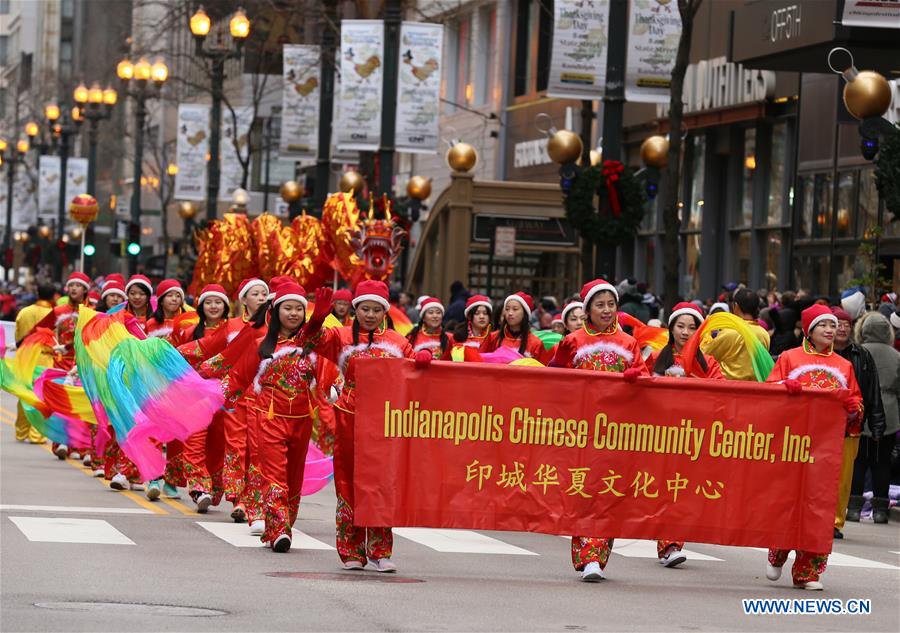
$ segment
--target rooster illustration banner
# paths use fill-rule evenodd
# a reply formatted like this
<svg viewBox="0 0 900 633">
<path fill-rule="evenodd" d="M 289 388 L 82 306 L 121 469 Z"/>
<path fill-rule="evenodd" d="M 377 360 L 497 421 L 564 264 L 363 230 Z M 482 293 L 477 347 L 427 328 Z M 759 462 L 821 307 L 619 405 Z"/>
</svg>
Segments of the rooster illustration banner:
<svg viewBox="0 0 900 633">
<path fill-rule="evenodd" d="M 210 106 L 201 104 L 180 104 L 178 110 L 178 123 L 176 149 L 178 171 L 175 177 L 174 199 L 201 201 L 206 200 L 206 173 L 207 163 L 206 156 L 208 151 Z"/>
<path fill-rule="evenodd" d="M 696 379 L 642 378 L 632 385 L 616 374 L 549 368 L 467 363 L 434 362 L 427 369 L 417 369 L 411 360 L 359 360 L 356 389 L 354 491 L 356 524 L 523 531 L 557 534 L 672 540 L 830 552 L 846 415 L 841 400 L 847 393 L 807 390 L 792 396 L 782 385 Z"/>
<path fill-rule="evenodd" d="M 557 0 L 554 4 L 554 26 L 551 61 L 547 90 L 548 96 L 566 98 L 595 100 L 603 97 L 605 91 L 608 39 L 609 0 L 595 0 L 587 4 L 581 0 Z"/>
<path fill-rule="evenodd" d="M 341 75 L 340 94 L 341 106 L 339 123 L 334 129 L 339 150 L 375 151 L 380 145 L 381 121 L 382 114 L 384 23 L 379 20 L 342 20 L 341 25 L 340 71 Z"/>
<path fill-rule="evenodd" d="M 292 155 L 303 158 L 313 158 L 317 157 L 319 114 L 320 110 L 321 50 L 318 45 L 285 45 L 283 49 L 283 73 L 282 120 L 279 151 L 284 154 Z"/>
<path fill-rule="evenodd" d="M 442 61 L 443 25 L 414 22 L 403 22 L 401 27 L 396 122 L 396 151 L 415 153 L 437 153 L 439 144 L 439 122 Z"/>
<path fill-rule="evenodd" d="M 56 219 L 59 207 L 61 168 L 60 157 L 43 155 L 39 158 L 38 203 L 40 215 L 51 218 Z M 77 195 L 87 191 L 88 160 L 84 158 L 68 158 L 67 165 L 66 197 L 70 199 Z"/>
<path fill-rule="evenodd" d="M 230 201 L 234 190 L 240 187 L 243 173 L 240 157 L 248 158 L 249 152 L 249 146 L 250 133 L 254 118 L 254 111 L 252 106 L 234 107 L 234 115 L 229 108 L 223 108 L 221 126 L 220 179 L 219 200 Z"/>
</svg>

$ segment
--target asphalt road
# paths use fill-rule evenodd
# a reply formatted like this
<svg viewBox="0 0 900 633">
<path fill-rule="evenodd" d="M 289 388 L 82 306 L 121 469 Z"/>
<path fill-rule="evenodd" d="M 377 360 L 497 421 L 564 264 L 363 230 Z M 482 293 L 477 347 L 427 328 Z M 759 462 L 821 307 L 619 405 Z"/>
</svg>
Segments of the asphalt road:
<svg viewBox="0 0 900 633">
<path fill-rule="evenodd" d="M 766 581 L 764 551 L 689 543 L 689 561 L 677 569 L 663 569 L 655 560 L 654 543 L 618 540 L 603 583 L 582 584 L 571 567 L 568 542 L 560 537 L 524 533 L 409 530 L 395 537 L 396 575 L 342 571 L 334 549 L 334 492 L 331 486 L 303 501 L 294 548 L 287 554 L 275 554 L 257 545 L 242 525 L 232 524 L 226 507 L 214 508 L 204 517 L 191 512 L 190 502 L 149 503 L 140 493 L 114 493 L 74 461 L 60 462 L 45 447 L 15 443 L 12 425 L 14 402 L 8 394 L 0 395 L 0 629 L 4 631 L 526 631 L 626 630 L 631 631 L 899 631 L 900 621 L 900 527 L 850 523 L 823 578 L 825 593 L 802 592 L 791 587 L 787 570 L 779 583 Z M 870 615 L 744 615 L 741 600 L 749 598 L 871 599 Z"/>
</svg>

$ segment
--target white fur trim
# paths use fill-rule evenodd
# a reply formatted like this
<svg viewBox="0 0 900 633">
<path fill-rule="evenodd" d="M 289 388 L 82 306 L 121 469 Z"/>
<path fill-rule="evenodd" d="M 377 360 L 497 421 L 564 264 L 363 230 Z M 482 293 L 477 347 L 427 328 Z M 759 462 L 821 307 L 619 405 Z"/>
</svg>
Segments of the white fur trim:
<svg viewBox="0 0 900 633">
<path fill-rule="evenodd" d="M 180 287 L 174 287 L 167 290 L 162 296 L 161 296 L 157 298 L 161 299 L 171 292 L 176 292 L 180 294 L 183 300 L 185 296 L 185 293 L 183 289 L 179 286 Z"/>
<path fill-rule="evenodd" d="M 675 310 L 669 317 L 667 322 L 669 326 L 680 316 L 685 315 L 689 315 L 697 317 L 700 319 L 701 323 L 704 321 L 704 317 L 699 309 L 687 308 L 681 308 L 683 309 Z"/>
<path fill-rule="evenodd" d="M 566 318 L 568 314 L 572 309 L 579 308 L 584 309 L 584 304 L 581 302 L 572 302 L 563 307 L 561 315 L 561 318 L 564 324 Z"/>
<path fill-rule="evenodd" d="M 517 301 L 523 308 L 527 316 L 529 319 L 532 313 L 531 310 L 523 298 L 519 296 L 514 294 L 509 296 L 504 300 L 503 307 L 504 311 L 509 301 Z"/>
<path fill-rule="evenodd" d="M 487 308 L 489 313 L 492 313 L 493 307 L 491 303 L 486 301 L 478 301 L 465 308 L 464 313 L 468 318 L 469 313 L 477 308 L 477 307 L 482 306 Z"/>
<path fill-rule="evenodd" d="M 361 343 L 357 345 L 350 345 L 344 347 L 338 359 L 338 366 L 343 373 L 349 360 L 355 353 L 363 351 L 370 348 L 387 352 L 390 356 L 398 358 L 404 358 L 404 354 L 400 348 L 394 344 L 382 342 L 377 342 L 369 346 L 365 343 Z"/>
<path fill-rule="evenodd" d="M 243 299 L 249 291 L 249 290 L 255 286 L 260 286 L 266 289 L 267 295 L 269 291 L 268 285 L 261 279 L 254 279 L 247 284 L 241 291 L 238 295 L 238 299 L 239 301 Z"/>
<path fill-rule="evenodd" d="M 228 334 L 227 337 L 227 342 L 229 343 L 233 341 L 241 332 L 240 329 L 239 331 L 235 331 Z"/>
<path fill-rule="evenodd" d="M 482 343 L 482 339 L 471 340 L 473 339 L 468 339 L 467 341 L 463 343 L 464 346 L 479 349 Z"/>
<path fill-rule="evenodd" d="M 577 363 L 592 355 L 604 352 L 613 352 L 626 360 L 630 366 L 634 358 L 633 353 L 629 350 L 615 343 L 602 341 L 580 347 L 574 356 L 573 363 Z"/>
<path fill-rule="evenodd" d="M 72 311 L 58 316 L 55 322 L 55 326 L 59 327 L 58 326 L 63 323 L 69 320 L 76 319 L 79 317 L 77 311 Z"/>
<path fill-rule="evenodd" d="M 253 381 L 253 389 L 255 393 L 260 393 L 262 387 L 259 381 L 273 361 L 286 356 L 298 354 L 302 353 L 302 348 L 297 346 L 286 346 L 274 352 L 270 358 L 262 360 Z M 315 353 L 311 353 L 306 357 L 311 364 L 315 366 L 316 358 Z"/>
<path fill-rule="evenodd" d="M 109 295 L 115 294 L 127 299 L 127 295 L 126 292 L 118 288 L 111 288 L 104 290 L 101 294 L 101 300 Z"/>
<path fill-rule="evenodd" d="M 714 310 L 719 309 L 730 314 L 731 310 L 728 304 L 724 302 L 715 302 L 710 308 L 710 314 L 712 314 Z"/>
<path fill-rule="evenodd" d="M 440 341 L 428 341 L 417 345 L 413 348 L 416 352 L 424 350 L 432 350 L 440 346 Z"/>
<path fill-rule="evenodd" d="M 296 294 L 288 294 L 277 297 L 274 301 L 272 305 L 276 306 L 286 301 L 291 300 L 296 301 L 302 304 L 306 308 L 308 304 L 307 300 L 304 296 Z"/>
<path fill-rule="evenodd" d="M 156 329 L 151 332 L 147 333 L 147 337 L 157 337 L 162 338 L 166 337 L 173 332 L 173 327 L 162 327 L 157 329 Z"/>
<path fill-rule="evenodd" d="M 807 336 L 813 330 L 818 323 L 824 320 L 829 320 L 833 322 L 837 327 L 838 321 L 837 317 L 831 313 L 823 313 L 813 319 L 810 323 L 806 332 Z"/>
<path fill-rule="evenodd" d="M 847 379 L 842 373 L 830 365 L 820 364 L 806 364 L 795 368 L 788 374 L 788 379 L 797 380 L 801 375 L 815 371 L 821 371 L 827 373 L 838 381 L 842 388 L 847 388 Z"/>
<path fill-rule="evenodd" d="M 90 283 L 80 279 L 74 278 L 67 281 L 65 285 L 68 286 L 71 284 L 79 284 L 86 288 L 86 289 L 90 290 Z"/>
<path fill-rule="evenodd" d="M 218 297 L 224 302 L 226 306 L 230 306 L 230 302 L 228 297 L 223 293 L 216 291 L 210 291 L 201 294 L 198 298 L 197 303 L 198 306 L 204 302 L 207 298 L 214 297 Z"/>
<path fill-rule="evenodd" d="M 442 315 L 445 314 L 445 307 L 440 303 L 430 303 L 422 306 L 421 312 L 424 316 L 424 313 L 431 309 L 438 309 Z"/>
<path fill-rule="evenodd" d="M 612 293 L 616 299 L 618 305 L 619 297 L 617 289 L 612 285 L 607 282 L 606 283 L 598 284 L 590 289 L 583 300 L 583 305 L 588 307 L 593 296 L 602 291 L 608 291 Z"/>
<path fill-rule="evenodd" d="M 352 301 L 352 305 L 355 309 L 359 303 L 366 301 L 373 301 L 383 306 L 386 311 L 389 310 L 390 306 L 389 302 L 379 295 L 371 294 L 356 296 Z"/>
<path fill-rule="evenodd" d="M 153 295 L 153 290 L 151 285 L 143 280 L 130 280 L 125 286 L 126 294 L 132 285 L 140 285 L 147 290 L 148 294 Z"/>
</svg>

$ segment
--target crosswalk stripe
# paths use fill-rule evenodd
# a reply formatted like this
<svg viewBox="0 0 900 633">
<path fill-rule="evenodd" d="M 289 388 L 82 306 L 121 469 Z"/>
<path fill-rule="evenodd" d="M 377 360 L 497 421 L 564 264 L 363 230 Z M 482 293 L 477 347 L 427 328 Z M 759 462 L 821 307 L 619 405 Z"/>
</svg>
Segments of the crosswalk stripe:
<svg viewBox="0 0 900 633">
<path fill-rule="evenodd" d="M 103 507 L 73 506 L 56 506 L 34 505 L 4 504 L 0 504 L 0 511 L 19 511 L 42 512 L 79 513 L 123 514 L 154 514 L 150 510 L 135 508 Z"/>
<path fill-rule="evenodd" d="M 9 517 L 29 541 L 37 542 L 95 544 L 134 545 L 134 542 L 106 521 L 97 519 L 52 518 L 42 517 Z"/>
<path fill-rule="evenodd" d="M 509 544 L 494 538 L 468 530 L 439 529 L 425 528 L 393 528 L 394 534 L 413 541 L 439 552 L 450 553 L 497 554 L 522 555 L 538 555 L 538 554 Z"/>
<path fill-rule="evenodd" d="M 837 566 L 876 569 L 900 570 L 900 567 L 877 561 L 835 552 L 830 552 L 828 559 L 828 566 Z M 757 551 L 768 552 L 767 548 L 751 548 Z M 792 560 L 795 556 L 793 551 L 789 554 L 788 558 Z"/>
<path fill-rule="evenodd" d="M 257 548 L 263 546 L 259 536 L 249 534 L 249 527 L 245 524 L 241 524 L 214 522 L 195 522 L 201 527 L 222 540 L 236 547 L 253 547 Z M 323 550 L 334 550 L 335 548 L 323 542 L 313 538 L 297 529 L 292 529 L 292 549 Z"/>
<path fill-rule="evenodd" d="M 658 558 L 656 541 L 647 540 L 616 539 L 613 548 L 612 553 L 631 558 L 643 558 L 656 559 Z M 722 562 L 722 559 L 696 552 L 685 548 L 681 551 L 692 561 L 715 561 Z"/>
</svg>

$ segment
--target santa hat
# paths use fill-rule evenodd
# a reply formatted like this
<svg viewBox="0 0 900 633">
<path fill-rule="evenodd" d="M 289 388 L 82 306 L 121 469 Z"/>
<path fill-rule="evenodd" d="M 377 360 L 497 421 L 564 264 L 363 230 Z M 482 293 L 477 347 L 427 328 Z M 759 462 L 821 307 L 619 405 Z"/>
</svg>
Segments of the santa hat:
<svg viewBox="0 0 900 633">
<path fill-rule="evenodd" d="M 116 273 L 111 273 L 105 277 L 102 289 L 105 289 L 107 285 L 112 282 L 118 282 L 124 289 L 125 280 L 122 274 Z"/>
<path fill-rule="evenodd" d="M 566 304 L 563 308 L 561 312 L 561 321 L 565 322 L 570 311 L 576 308 L 584 309 L 584 303 L 577 301 L 573 301 Z"/>
<path fill-rule="evenodd" d="M 602 291 L 608 291 L 612 293 L 618 304 L 619 296 L 618 291 L 613 285 L 606 281 L 601 279 L 597 279 L 586 283 L 583 287 L 580 294 L 585 309 L 589 306 L 592 298 L 598 293 Z"/>
<path fill-rule="evenodd" d="M 564 324 L 564 320 L 562 316 L 562 311 L 558 311 L 553 313 L 552 318 L 552 324 Z"/>
<path fill-rule="evenodd" d="M 88 299 L 95 305 L 99 302 L 100 298 L 100 294 L 95 291 L 90 291 L 88 294 Z"/>
<path fill-rule="evenodd" d="M 423 301 L 424 301 L 430 297 L 427 295 L 421 295 L 423 296 L 419 296 L 416 302 L 416 310 L 420 310 Z"/>
<path fill-rule="evenodd" d="M 102 301 L 106 296 L 115 294 L 120 296 L 125 300 L 127 296 L 125 289 L 124 284 L 118 281 L 114 280 L 105 282 L 100 297 Z"/>
<path fill-rule="evenodd" d="M 678 317 L 684 315 L 690 315 L 699 319 L 701 323 L 705 320 L 702 312 L 699 307 L 692 303 L 686 302 L 680 302 L 674 306 L 673 312 L 671 314 L 668 319 L 668 324 L 670 327 Z"/>
<path fill-rule="evenodd" d="M 334 292 L 333 297 L 333 301 L 345 301 L 350 302 L 354 299 L 352 293 L 349 289 L 343 288 Z"/>
<path fill-rule="evenodd" d="M 218 284 L 209 284 L 204 286 L 200 294 L 197 299 L 197 306 L 201 305 L 206 299 L 213 297 L 219 298 L 224 302 L 227 307 L 231 304 L 224 288 Z"/>
<path fill-rule="evenodd" d="M 156 294 L 157 298 L 163 298 L 168 293 L 173 291 L 179 293 L 183 300 L 185 295 L 184 291 L 179 281 L 175 279 L 165 279 L 157 285 Z"/>
<path fill-rule="evenodd" d="M 841 296 L 841 307 L 845 309 L 851 316 L 853 320 L 858 319 L 865 311 L 865 295 L 860 287 L 856 287 L 844 291 Z"/>
<path fill-rule="evenodd" d="M 387 310 L 390 308 L 388 287 L 384 282 L 375 280 L 367 280 L 359 283 L 356 288 L 355 295 L 352 302 L 353 307 L 356 308 L 361 302 L 372 301 L 379 303 Z"/>
<path fill-rule="evenodd" d="M 490 314 L 492 312 L 493 306 L 488 296 L 478 294 L 472 296 L 467 300 L 464 312 L 465 316 L 468 317 L 471 311 L 475 310 L 479 306 L 485 306 Z"/>
<path fill-rule="evenodd" d="M 717 312 L 724 312 L 729 313 L 731 312 L 730 308 L 728 304 L 724 302 L 717 302 L 712 304 L 709 314 L 713 314 Z"/>
<path fill-rule="evenodd" d="M 893 292 L 883 294 L 881 298 L 881 303 L 897 304 L 897 293 Z"/>
<path fill-rule="evenodd" d="M 251 288 L 258 286 L 263 288 L 268 296 L 269 291 L 269 287 L 262 279 L 256 278 L 249 278 L 241 281 L 238 287 L 237 300 L 240 301 L 244 298 Z"/>
<path fill-rule="evenodd" d="M 832 315 L 833 313 L 838 321 L 843 321 L 852 322 L 852 319 L 849 313 L 842 308 L 836 306 L 831 308 Z"/>
<path fill-rule="evenodd" d="M 809 336 L 809 334 L 816 324 L 824 320 L 831 320 L 836 326 L 838 320 L 829 307 L 820 304 L 816 304 L 804 310 L 801 314 L 801 324 L 804 335 Z"/>
<path fill-rule="evenodd" d="M 504 300 L 503 306 L 504 310 L 510 301 L 515 301 L 521 304 L 529 318 L 531 315 L 534 308 L 534 302 L 531 296 L 523 292 L 517 292 L 517 293 L 510 295 Z"/>
<path fill-rule="evenodd" d="M 422 314 L 429 309 L 438 309 L 442 315 L 445 313 L 445 309 L 443 305 L 439 299 L 432 297 L 430 297 L 421 303 L 420 312 Z"/>
<path fill-rule="evenodd" d="M 130 277 L 125 287 L 126 294 L 132 286 L 137 285 L 142 286 L 146 290 L 148 295 L 153 295 L 153 288 L 149 279 L 145 276 L 141 274 L 137 274 Z"/>
<path fill-rule="evenodd" d="M 66 287 L 73 283 L 83 285 L 88 291 L 91 286 L 90 278 L 86 274 L 77 271 L 70 274 L 66 282 Z"/>
<path fill-rule="evenodd" d="M 269 283 L 269 289 L 268 300 L 273 300 L 275 297 L 279 286 L 286 283 L 296 283 L 291 277 L 283 275 L 279 276 L 272 277 Z"/>
<path fill-rule="evenodd" d="M 293 281 L 289 281 L 278 285 L 273 302 L 273 306 L 277 306 L 282 303 L 289 300 L 297 301 L 302 304 L 305 309 L 309 305 L 306 296 L 306 291 L 301 285 Z"/>
<path fill-rule="evenodd" d="M 890 316 L 890 321 L 891 325 L 895 328 L 900 329 L 900 311 L 894 311 Z"/>
</svg>

